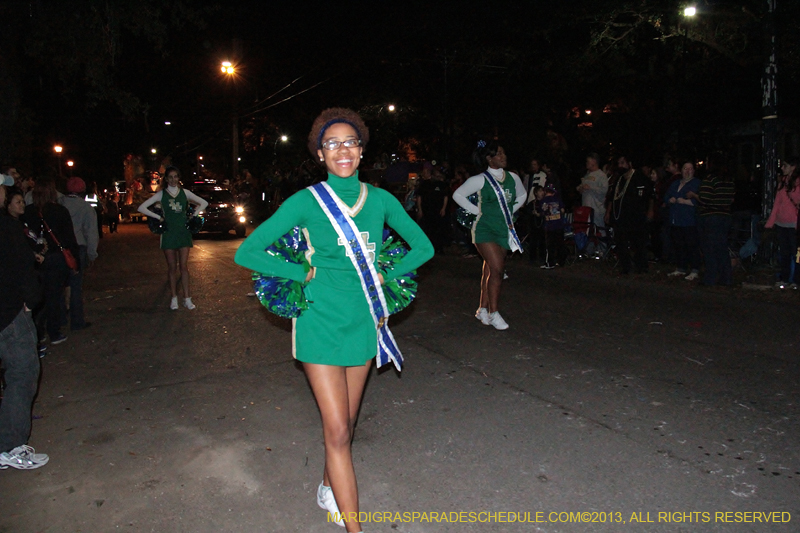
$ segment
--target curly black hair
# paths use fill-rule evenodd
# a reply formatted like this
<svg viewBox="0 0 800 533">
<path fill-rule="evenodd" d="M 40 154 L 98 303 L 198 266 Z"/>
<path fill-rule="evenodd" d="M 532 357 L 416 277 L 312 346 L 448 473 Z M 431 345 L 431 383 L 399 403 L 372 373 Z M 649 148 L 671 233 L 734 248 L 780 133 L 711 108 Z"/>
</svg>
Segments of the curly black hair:
<svg viewBox="0 0 800 533">
<path fill-rule="evenodd" d="M 497 140 L 492 140 L 486 141 L 482 139 L 478 142 L 478 146 L 472 155 L 472 162 L 476 169 L 485 170 L 488 166 L 486 159 L 488 157 L 494 157 L 497 153 L 498 149 L 500 146 Z"/>
<path fill-rule="evenodd" d="M 308 148 L 312 155 L 316 158 L 317 154 L 317 150 L 321 149 L 321 144 L 322 138 L 326 130 L 332 125 L 338 123 L 345 123 L 353 127 L 361 142 L 362 149 L 369 142 L 369 130 L 359 115 L 355 111 L 345 108 L 330 108 L 323 111 L 314 121 L 308 137 Z"/>
</svg>

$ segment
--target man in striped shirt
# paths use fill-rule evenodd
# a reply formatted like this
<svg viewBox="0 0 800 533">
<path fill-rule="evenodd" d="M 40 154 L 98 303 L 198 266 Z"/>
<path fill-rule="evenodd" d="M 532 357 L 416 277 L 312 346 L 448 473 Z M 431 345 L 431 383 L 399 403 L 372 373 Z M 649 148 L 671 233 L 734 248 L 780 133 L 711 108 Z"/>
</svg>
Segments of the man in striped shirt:
<svg viewBox="0 0 800 533">
<path fill-rule="evenodd" d="M 724 160 L 724 156 L 719 153 L 712 153 L 708 159 L 708 174 L 702 182 L 697 198 L 698 202 L 698 224 L 700 232 L 700 241 L 705 263 L 705 269 L 702 281 L 703 285 L 710 286 L 718 284 L 728 286 L 732 284 L 732 274 L 731 261 L 728 250 L 728 242 L 731 223 L 731 206 L 735 195 L 734 185 L 728 173 Z"/>
</svg>

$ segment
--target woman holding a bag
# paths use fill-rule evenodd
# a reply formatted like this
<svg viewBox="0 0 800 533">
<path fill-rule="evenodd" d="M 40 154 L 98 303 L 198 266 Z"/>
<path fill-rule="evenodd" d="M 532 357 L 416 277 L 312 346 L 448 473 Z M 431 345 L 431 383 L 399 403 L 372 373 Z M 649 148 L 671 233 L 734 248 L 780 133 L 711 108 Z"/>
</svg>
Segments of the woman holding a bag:
<svg viewBox="0 0 800 533">
<path fill-rule="evenodd" d="M 67 264 L 71 255 L 73 262 L 79 253 L 79 248 L 74 232 L 71 216 L 67 208 L 58 203 L 58 193 L 52 178 L 42 178 L 36 180 L 32 193 L 33 204 L 27 206 L 21 219 L 27 226 L 35 231 L 47 244 L 45 256 L 40 268 L 44 293 L 44 307 L 36 312 L 35 320 L 41 345 L 45 330 L 52 345 L 63 343 L 67 338 L 61 331 L 66 322 L 65 288 L 68 284 L 72 268 Z M 73 263 L 74 268 L 78 268 L 77 264 Z"/>
<path fill-rule="evenodd" d="M 347 519 L 336 522 L 351 533 L 360 532 L 358 490 L 351 452 L 351 443 L 363 392 L 373 359 L 377 354 L 379 365 L 384 363 L 385 345 L 395 342 L 387 327 L 382 285 L 416 268 L 433 256 L 433 247 L 418 225 L 409 217 L 401 203 L 386 191 L 359 181 L 357 170 L 370 133 L 359 115 L 350 109 L 333 108 L 324 111 L 313 123 L 308 144 L 310 152 L 327 168 L 327 180 L 295 193 L 241 245 L 235 256 L 236 263 L 254 271 L 303 283 L 309 307 L 293 322 L 293 352 L 296 359 L 301 361 L 321 414 L 325 449 L 323 480 L 317 491 L 317 503 L 334 517 L 340 512 Z M 294 227 L 300 227 L 308 243 L 307 264 L 290 263 L 264 251 Z M 412 249 L 389 269 L 376 268 L 385 225 L 395 230 Z"/>
</svg>

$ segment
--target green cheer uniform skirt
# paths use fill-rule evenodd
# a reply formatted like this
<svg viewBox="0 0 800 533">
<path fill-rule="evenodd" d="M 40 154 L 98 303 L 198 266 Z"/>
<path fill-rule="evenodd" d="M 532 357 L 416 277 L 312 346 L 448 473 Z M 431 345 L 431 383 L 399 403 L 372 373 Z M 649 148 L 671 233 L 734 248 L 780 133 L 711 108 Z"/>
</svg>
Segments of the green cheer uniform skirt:
<svg viewBox="0 0 800 533">
<path fill-rule="evenodd" d="M 172 198 L 165 189 L 162 194 L 161 206 L 166 225 L 167 231 L 161 235 L 160 246 L 161 250 L 186 248 L 193 246 L 192 236 L 186 225 L 187 220 L 188 200 L 183 189 L 180 189 L 176 197 Z"/>
<path fill-rule="evenodd" d="M 495 243 L 509 251 L 509 230 L 495 191 L 487 180 L 479 193 L 479 200 L 478 204 L 480 212 L 475 221 L 472 230 L 472 237 L 475 244 L 490 242 Z M 508 207 L 513 206 L 516 198 L 516 191 L 514 179 L 507 171 L 504 180 L 499 184 L 504 193 Z"/>
<path fill-rule="evenodd" d="M 315 276 L 304 289 L 309 307 L 299 318 L 293 319 L 293 357 L 304 362 L 342 366 L 358 366 L 363 365 L 377 354 L 377 330 L 355 269 L 339 270 L 318 268 Z"/>
</svg>

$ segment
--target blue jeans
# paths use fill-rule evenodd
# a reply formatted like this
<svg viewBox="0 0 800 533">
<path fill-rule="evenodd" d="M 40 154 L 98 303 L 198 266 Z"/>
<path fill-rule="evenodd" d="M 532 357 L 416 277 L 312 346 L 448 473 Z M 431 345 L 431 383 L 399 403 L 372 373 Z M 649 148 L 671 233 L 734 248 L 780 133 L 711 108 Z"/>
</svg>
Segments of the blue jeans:
<svg viewBox="0 0 800 533">
<path fill-rule="evenodd" d="M 731 225 L 731 217 L 723 215 L 709 215 L 699 217 L 699 225 L 701 229 L 701 245 L 705 262 L 705 269 L 702 284 L 707 285 L 732 285 L 732 272 L 731 261 L 728 249 L 728 241 Z"/>
<path fill-rule="evenodd" d="M 6 386 L 2 403 L 0 407 L 0 453 L 9 451 L 19 446 L 27 443 L 31 430 L 31 413 L 33 400 L 37 390 L 40 365 L 37 349 L 37 337 L 30 311 L 21 310 L 15 319 L 0 334 L 0 362 L 4 371 Z"/>
<path fill-rule="evenodd" d="M 69 311 L 70 321 L 70 329 L 75 330 L 81 329 L 85 326 L 84 307 L 82 289 L 83 276 L 88 263 L 87 247 L 84 245 L 80 245 L 78 258 L 80 269 L 78 272 L 71 272 L 69 281 L 70 293 L 70 307 Z"/>
</svg>

